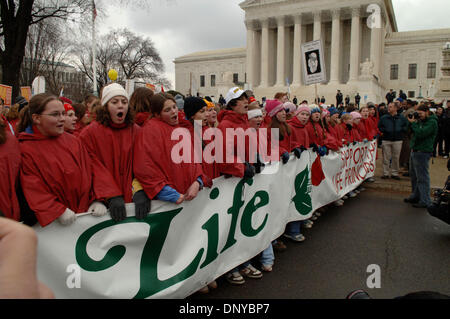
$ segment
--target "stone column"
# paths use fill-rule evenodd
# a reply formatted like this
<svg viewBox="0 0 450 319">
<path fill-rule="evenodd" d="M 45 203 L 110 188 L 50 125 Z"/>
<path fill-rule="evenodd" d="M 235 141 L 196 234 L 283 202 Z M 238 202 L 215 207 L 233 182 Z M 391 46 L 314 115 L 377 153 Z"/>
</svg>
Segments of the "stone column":
<svg viewBox="0 0 450 319">
<path fill-rule="evenodd" d="M 341 28 L 340 13 L 340 9 L 334 9 L 331 11 L 332 17 L 332 34 L 331 51 L 330 82 L 338 83 L 340 78 L 340 62 L 341 64 L 340 57 L 340 40 Z"/>
<path fill-rule="evenodd" d="M 278 17 L 277 20 L 278 33 L 277 36 L 277 69 L 276 86 L 284 86 L 285 78 L 285 55 L 286 57 L 285 50 L 286 45 L 285 22 L 285 17 Z"/>
<path fill-rule="evenodd" d="M 381 43 L 382 29 L 380 25 L 380 28 L 373 27 L 371 30 L 371 38 L 370 55 L 370 59 L 373 63 L 373 71 L 374 75 L 378 77 L 381 82 L 380 75 L 380 70 L 381 48 Z"/>
<path fill-rule="evenodd" d="M 248 21 L 246 19 L 245 23 L 247 28 L 247 52 L 246 63 L 247 83 L 251 86 L 249 87 L 253 88 L 255 84 L 255 41 L 256 34 L 253 21 L 252 20 Z"/>
<path fill-rule="evenodd" d="M 262 29 L 261 46 L 261 80 L 260 87 L 268 87 L 269 79 L 269 20 L 267 19 L 263 19 L 265 20 L 261 20 Z"/>
<path fill-rule="evenodd" d="M 292 86 L 301 86 L 301 55 L 302 33 L 302 17 L 303 16 L 299 15 L 294 18 L 295 27 L 294 25 L 294 36 L 293 69 L 293 81 Z"/>
<path fill-rule="evenodd" d="M 359 71 L 360 63 L 360 19 L 361 11 L 360 7 L 352 7 L 352 17 L 351 34 L 350 57 L 350 67 L 349 82 L 356 81 L 358 80 Z"/>
<path fill-rule="evenodd" d="M 314 21 L 313 41 L 317 40 L 321 39 L 322 26 L 321 15 L 321 11 L 315 11 L 314 13 L 313 11 Z"/>
</svg>

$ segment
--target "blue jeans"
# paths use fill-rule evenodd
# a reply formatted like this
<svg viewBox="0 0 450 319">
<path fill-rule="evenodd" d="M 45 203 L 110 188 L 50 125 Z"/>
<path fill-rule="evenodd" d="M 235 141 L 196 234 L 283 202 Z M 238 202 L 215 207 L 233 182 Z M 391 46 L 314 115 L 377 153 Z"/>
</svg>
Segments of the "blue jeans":
<svg viewBox="0 0 450 319">
<path fill-rule="evenodd" d="M 296 222 L 291 222 L 286 225 L 286 229 L 285 232 L 287 235 L 294 236 L 301 234 L 301 226 L 302 222 L 300 221 L 294 221 Z"/>
<path fill-rule="evenodd" d="M 412 194 L 409 199 L 414 199 L 419 200 L 419 203 L 427 206 L 431 206 L 430 186 L 429 165 L 429 161 L 433 153 L 411 152 L 410 161 L 410 168 L 409 166 L 412 189 Z"/>
<path fill-rule="evenodd" d="M 259 261 L 260 261 L 262 265 L 269 266 L 273 266 L 275 258 L 272 244 L 270 244 L 269 247 L 264 250 L 261 254 Z"/>
</svg>

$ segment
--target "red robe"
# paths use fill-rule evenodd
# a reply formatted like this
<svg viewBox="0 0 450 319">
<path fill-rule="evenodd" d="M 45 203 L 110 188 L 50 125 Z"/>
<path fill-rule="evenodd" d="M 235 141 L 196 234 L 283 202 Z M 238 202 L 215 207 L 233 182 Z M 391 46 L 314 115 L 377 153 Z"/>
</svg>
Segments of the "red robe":
<svg viewBox="0 0 450 319">
<path fill-rule="evenodd" d="M 77 121 L 77 123 L 75 125 L 75 129 L 73 133 L 74 136 L 78 137 L 84 129 L 87 126 L 81 122 L 83 121 Z"/>
<path fill-rule="evenodd" d="M 293 149 L 293 147 L 291 150 L 292 142 L 292 127 L 291 129 L 291 133 L 290 135 L 286 132 L 282 140 L 280 140 L 278 145 L 279 147 L 279 158 L 281 158 L 282 154 L 286 153 L 284 152 L 291 153 Z M 272 128 L 268 128 L 267 131 L 267 149 L 269 156 L 271 153 L 271 146 L 272 141 L 271 138 L 272 134 L 271 133 Z"/>
<path fill-rule="evenodd" d="M 227 136 L 227 128 L 235 129 L 241 129 L 247 131 L 250 127 L 248 122 L 248 118 L 246 114 L 239 114 L 230 110 L 225 110 L 219 113 L 218 119 L 220 123 L 218 127 L 222 132 L 223 136 L 223 163 L 217 163 L 219 173 L 230 175 L 241 178 L 244 177 L 245 165 L 242 163 L 245 161 L 254 163 L 256 159 L 256 154 L 250 154 L 250 143 L 255 143 L 252 145 L 256 145 L 256 152 L 258 143 L 256 137 L 251 141 L 249 136 L 245 136 L 245 141 L 244 158 L 238 160 L 238 149 L 237 138 L 232 138 L 232 136 Z M 234 150 L 234 159 L 232 163 L 226 163 L 227 151 Z"/>
<path fill-rule="evenodd" d="M 5 117 L 6 116 L 0 115 L 6 128 L 6 131 L 10 132 L 13 135 L 15 135 L 15 129 L 16 131 L 15 125 L 14 125 L 8 121 Z"/>
<path fill-rule="evenodd" d="M 151 118 L 139 132 L 134 145 L 134 173 L 149 198 L 154 199 L 166 185 L 174 189 L 181 194 L 185 194 L 191 185 L 196 181 L 198 177 L 201 177 L 206 187 L 208 180 L 203 172 L 201 164 L 195 164 L 192 160 L 194 154 L 192 144 L 190 142 L 192 158 L 190 163 L 174 163 L 171 155 L 172 151 L 175 146 L 179 147 L 180 141 L 171 141 L 172 132 L 181 126 L 172 126 L 157 118 Z"/>
<path fill-rule="evenodd" d="M 344 132 L 343 131 L 340 127 L 339 125 L 335 125 L 334 127 L 329 124 L 327 133 L 335 139 L 339 148 L 341 148 L 343 145 L 342 141 Z"/>
<path fill-rule="evenodd" d="M 357 130 L 354 126 L 350 131 L 347 127 L 346 124 L 342 123 L 340 124 L 339 124 L 343 130 L 344 133 L 343 138 L 346 141 L 343 143 L 350 143 L 363 141 L 362 140 Z"/>
<path fill-rule="evenodd" d="M 308 131 L 306 129 L 306 125 L 304 125 L 299 121 L 297 117 L 293 117 L 288 123 L 292 128 L 291 147 L 292 149 L 303 146 L 303 147 L 308 148 L 309 148 L 310 144 Z"/>
<path fill-rule="evenodd" d="M 379 119 L 378 117 L 374 116 L 370 116 L 369 118 L 370 122 L 369 122 L 372 129 L 375 133 L 375 135 L 380 135 L 381 133 L 378 127 Z"/>
<path fill-rule="evenodd" d="M 330 134 L 326 132 L 318 122 L 313 123 L 310 121 L 306 126 L 306 127 L 310 141 L 311 144 L 315 144 L 318 146 L 324 146 L 331 150 L 337 151 L 339 148 L 340 143 Z"/>
<path fill-rule="evenodd" d="M 146 112 L 140 112 L 136 114 L 135 118 L 135 122 L 138 126 L 143 127 L 150 117 L 150 113 Z"/>
<path fill-rule="evenodd" d="M 0 185 L 0 211 L 8 218 L 18 221 L 20 220 L 20 208 L 16 192 L 16 188 L 19 181 L 19 172 L 21 164 L 21 158 L 19 144 L 16 138 L 6 130 L 6 142 L 0 146 L 0 175 L 2 178 Z"/>
<path fill-rule="evenodd" d="M 21 184 L 26 199 L 30 207 L 35 213 L 40 225 L 44 227 L 51 223 L 61 216 L 67 208 L 76 213 L 85 213 L 94 200 L 102 201 L 120 195 L 113 186 L 114 182 L 101 170 L 101 166 L 93 161 L 79 139 L 67 133 L 55 138 L 49 138 L 40 134 L 37 128 L 33 127 L 35 134 L 21 133 L 19 136 L 21 155 L 22 153 Z"/>
<path fill-rule="evenodd" d="M 369 138 L 369 134 L 368 127 L 366 127 L 365 122 L 361 121 L 363 120 L 361 119 L 359 124 L 357 125 L 353 124 L 354 129 L 356 128 L 357 131 L 359 135 L 361 140 L 367 139 L 368 140 L 372 138 Z"/>
<path fill-rule="evenodd" d="M 133 144 L 136 139 L 138 133 L 141 128 L 135 124 L 121 128 L 115 128 L 107 127 L 95 121 L 85 128 L 79 137 L 92 157 L 96 157 L 103 165 L 110 174 L 115 183 L 115 187 L 119 189 L 124 199 L 125 203 L 132 203 L 133 160 Z"/>
</svg>

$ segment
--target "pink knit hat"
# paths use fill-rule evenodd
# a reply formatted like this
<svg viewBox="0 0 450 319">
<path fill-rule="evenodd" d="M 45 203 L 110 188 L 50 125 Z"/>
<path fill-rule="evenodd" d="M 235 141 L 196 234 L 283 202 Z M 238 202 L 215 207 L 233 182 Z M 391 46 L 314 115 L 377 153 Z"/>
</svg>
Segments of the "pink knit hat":
<svg viewBox="0 0 450 319">
<path fill-rule="evenodd" d="M 350 113 L 353 119 L 359 119 L 357 118 L 361 119 L 362 117 L 360 113 L 358 112 L 352 112 Z"/>
<path fill-rule="evenodd" d="M 267 100 L 266 103 L 265 109 L 267 113 L 270 117 L 274 117 L 276 114 L 284 109 L 282 102 L 278 100 Z"/>
<path fill-rule="evenodd" d="M 294 104 L 290 102 L 287 102 L 283 104 L 283 107 L 287 110 L 289 110 L 288 113 L 293 113 L 297 110 L 297 106 Z"/>
<path fill-rule="evenodd" d="M 330 115 L 330 113 L 327 109 L 323 109 L 322 112 L 321 117 L 322 119 L 326 117 L 328 115 Z"/>
<path fill-rule="evenodd" d="M 311 110 L 307 104 L 301 104 L 297 109 L 296 113 L 295 111 L 295 116 L 296 116 L 302 112 L 302 111 L 309 112 L 307 113 L 311 114 Z"/>
</svg>

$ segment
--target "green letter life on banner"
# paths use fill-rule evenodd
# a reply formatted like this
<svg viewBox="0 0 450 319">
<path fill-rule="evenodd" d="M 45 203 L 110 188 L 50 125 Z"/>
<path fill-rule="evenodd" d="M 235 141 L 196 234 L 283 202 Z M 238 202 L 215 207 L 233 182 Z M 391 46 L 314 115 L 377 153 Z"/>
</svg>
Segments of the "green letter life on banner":
<svg viewBox="0 0 450 319">
<path fill-rule="evenodd" d="M 311 185 L 309 175 L 309 170 L 307 166 L 304 171 L 297 175 L 295 182 L 295 190 L 296 194 L 292 200 L 294 202 L 296 209 L 300 214 L 305 216 L 312 212 L 312 208 L 311 189 Z"/>
</svg>

